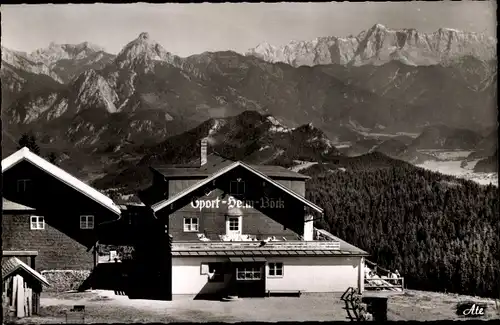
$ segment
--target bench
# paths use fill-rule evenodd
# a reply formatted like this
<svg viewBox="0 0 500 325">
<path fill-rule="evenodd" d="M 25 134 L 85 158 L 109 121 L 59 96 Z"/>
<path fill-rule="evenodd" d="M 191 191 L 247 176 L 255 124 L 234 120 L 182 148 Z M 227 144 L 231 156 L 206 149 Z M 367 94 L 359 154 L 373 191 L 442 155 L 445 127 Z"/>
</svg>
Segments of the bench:
<svg viewBox="0 0 500 325">
<path fill-rule="evenodd" d="M 267 296 L 270 297 L 271 295 L 276 296 L 295 296 L 300 297 L 304 290 L 268 290 L 267 292 Z"/>
</svg>

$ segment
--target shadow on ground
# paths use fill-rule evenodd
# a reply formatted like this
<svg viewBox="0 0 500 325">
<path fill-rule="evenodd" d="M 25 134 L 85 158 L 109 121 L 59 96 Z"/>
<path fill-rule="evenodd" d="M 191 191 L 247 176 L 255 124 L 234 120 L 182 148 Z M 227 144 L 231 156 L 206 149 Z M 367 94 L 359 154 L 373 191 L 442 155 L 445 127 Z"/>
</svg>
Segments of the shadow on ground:
<svg viewBox="0 0 500 325">
<path fill-rule="evenodd" d="M 96 266 L 90 275 L 79 287 L 77 291 L 84 291 L 90 289 L 110 290 L 114 291 L 116 295 L 125 295 L 132 299 L 168 300 L 168 295 L 165 291 L 160 289 L 165 287 L 163 284 L 167 279 L 154 270 L 140 266 L 130 261 L 125 261 L 118 263 L 101 263 Z"/>
</svg>

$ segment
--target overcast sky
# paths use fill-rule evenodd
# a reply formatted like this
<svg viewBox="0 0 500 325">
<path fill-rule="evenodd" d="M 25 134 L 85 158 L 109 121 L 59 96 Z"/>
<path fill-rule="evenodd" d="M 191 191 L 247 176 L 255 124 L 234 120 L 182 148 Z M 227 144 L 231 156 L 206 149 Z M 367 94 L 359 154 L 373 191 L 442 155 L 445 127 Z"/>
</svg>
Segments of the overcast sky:
<svg viewBox="0 0 500 325">
<path fill-rule="evenodd" d="M 200 53 L 205 51 L 232 50 L 244 52 L 262 42 L 278 45 L 286 44 L 291 40 L 311 40 L 319 36 L 342 36 L 355 35 L 379 22 L 390 28 L 415 28 L 423 32 L 432 32 L 442 27 L 485 33 L 496 37 L 496 3 L 492 1 L 472 1 L 452 2 L 448 1 L 414 2 L 339 2 L 323 3 L 223 4 L 119 4 L 1 5 L 2 45 L 11 49 L 30 52 L 38 48 L 47 47 L 50 42 L 75 44 L 86 41 L 102 46 L 110 53 L 117 53 L 125 45 L 143 32 L 147 32 L 168 51 L 183 56 Z"/>
</svg>

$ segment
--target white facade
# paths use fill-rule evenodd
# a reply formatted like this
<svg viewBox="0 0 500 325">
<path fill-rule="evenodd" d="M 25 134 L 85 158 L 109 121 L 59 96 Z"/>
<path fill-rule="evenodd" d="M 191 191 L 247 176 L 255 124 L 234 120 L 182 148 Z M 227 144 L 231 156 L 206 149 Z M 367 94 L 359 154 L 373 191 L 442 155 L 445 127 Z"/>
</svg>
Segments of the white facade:
<svg viewBox="0 0 500 325">
<path fill-rule="evenodd" d="M 266 257 L 265 278 L 265 290 L 275 291 L 286 290 L 300 290 L 306 292 L 343 292 L 349 287 L 360 288 L 364 280 L 363 263 L 363 258 L 358 256 L 349 257 L 343 256 L 325 256 L 321 257 L 315 256 L 294 257 L 290 256 L 272 256 Z M 201 263 L 228 262 L 228 257 L 173 257 L 172 262 L 172 295 L 191 295 L 215 293 L 228 285 L 231 275 L 226 273 L 223 282 L 214 283 L 208 281 L 208 275 L 202 274 Z M 283 263 L 283 276 L 269 276 L 269 263 Z"/>
<path fill-rule="evenodd" d="M 224 288 L 229 283 L 230 275 L 225 275 L 225 283 L 219 282 L 215 283 L 209 282 L 208 275 L 202 274 L 201 263 L 227 262 L 227 258 L 215 257 L 208 257 L 186 257 L 172 258 L 172 295 L 190 295 L 214 293 Z"/>
<path fill-rule="evenodd" d="M 343 292 L 349 287 L 358 288 L 359 274 L 359 269 L 361 257 L 346 257 L 342 256 L 336 257 L 317 257 L 313 256 L 309 257 L 295 257 L 278 256 L 267 258 L 266 269 L 266 290 L 299 290 L 307 292 Z M 283 263 L 283 277 L 269 277 L 269 268 L 268 263 L 274 262 Z"/>
</svg>

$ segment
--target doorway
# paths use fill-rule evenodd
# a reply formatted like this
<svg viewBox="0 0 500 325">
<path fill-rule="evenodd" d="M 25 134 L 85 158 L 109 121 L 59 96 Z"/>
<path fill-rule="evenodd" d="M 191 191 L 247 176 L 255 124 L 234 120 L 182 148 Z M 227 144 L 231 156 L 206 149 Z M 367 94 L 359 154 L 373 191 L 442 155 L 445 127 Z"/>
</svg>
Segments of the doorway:
<svg viewBox="0 0 500 325">
<path fill-rule="evenodd" d="M 231 263 L 232 267 L 231 269 L 232 277 L 231 285 L 233 289 L 233 294 L 239 297 L 265 297 L 265 262 L 237 262 L 235 263 Z"/>
</svg>

